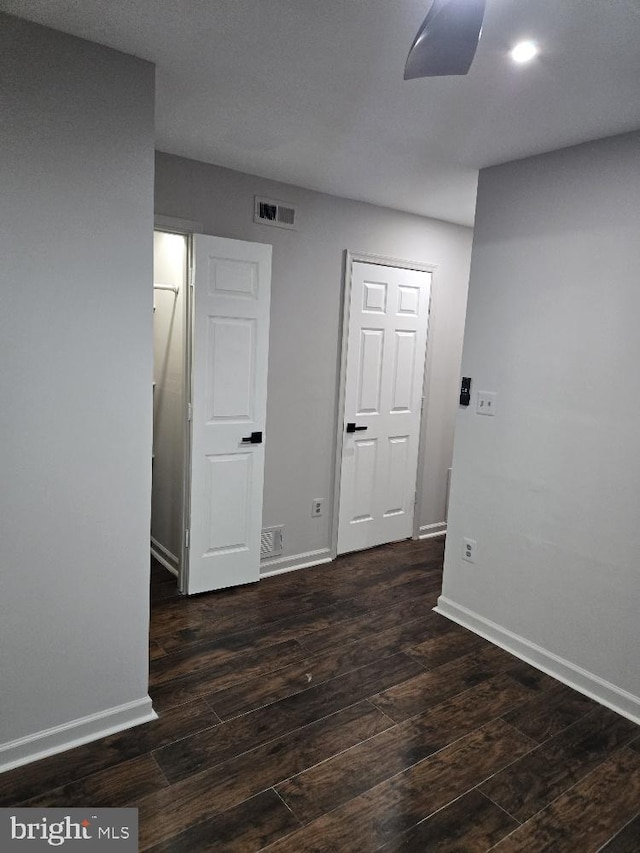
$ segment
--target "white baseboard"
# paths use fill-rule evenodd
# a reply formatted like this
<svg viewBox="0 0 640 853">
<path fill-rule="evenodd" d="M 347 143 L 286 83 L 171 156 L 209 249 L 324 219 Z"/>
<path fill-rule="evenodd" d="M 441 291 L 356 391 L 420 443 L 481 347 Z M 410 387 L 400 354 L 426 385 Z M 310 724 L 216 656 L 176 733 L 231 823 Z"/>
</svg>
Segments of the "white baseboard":
<svg viewBox="0 0 640 853">
<path fill-rule="evenodd" d="M 323 564 L 328 563 L 332 561 L 331 553 L 329 548 L 324 548 L 287 557 L 272 558 L 262 561 L 260 567 L 260 577 L 262 578 Z"/>
<path fill-rule="evenodd" d="M 151 699 L 147 696 L 142 699 L 115 707 L 15 740 L 0 745 L 0 773 L 64 751 L 158 718 L 152 707 Z"/>
<path fill-rule="evenodd" d="M 434 611 L 472 631 L 579 692 L 591 698 L 636 723 L 640 725 L 640 698 L 624 690 L 563 658 L 440 595 Z"/>
<path fill-rule="evenodd" d="M 447 526 L 446 522 L 438 523 L 420 526 L 418 538 L 421 540 L 423 539 L 427 539 L 445 535 L 447 530 Z"/>
<path fill-rule="evenodd" d="M 151 539 L 151 555 L 162 565 L 177 577 L 179 577 L 179 560 L 170 550 L 166 548 L 152 536 Z"/>
</svg>

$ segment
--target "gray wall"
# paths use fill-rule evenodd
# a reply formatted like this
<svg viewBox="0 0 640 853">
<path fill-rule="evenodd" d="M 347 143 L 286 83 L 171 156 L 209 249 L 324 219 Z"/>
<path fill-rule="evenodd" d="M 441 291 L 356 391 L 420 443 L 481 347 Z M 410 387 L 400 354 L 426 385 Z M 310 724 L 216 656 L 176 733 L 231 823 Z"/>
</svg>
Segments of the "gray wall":
<svg viewBox="0 0 640 853">
<path fill-rule="evenodd" d="M 450 465 L 471 241 L 470 229 L 281 184 L 226 169 L 159 153 L 156 159 L 156 214 L 200 221 L 207 234 L 273 244 L 273 260 L 264 511 L 263 526 L 284 524 L 284 557 L 327 549 L 330 543 L 337 402 L 339 328 L 342 305 L 343 254 L 345 249 L 437 264 L 430 341 L 429 411 L 425 420 L 426 442 L 421 523 L 425 526 L 444 522 L 447 474 Z M 288 231 L 253 223 L 253 195 L 262 195 L 298 205 L 299 231 Z M 311 519 L 311 500 L 317 497 L 325 498 L 324 517 Z"/>
<path fill-rule="evenodd" d="M 0 347 L 0 445 L 1 449 L 0 553 L 0 766 L 8 755 L 7 742 L 132 702 L 146 707 L 149 561 L 148 543 L 151 460 L 153 144 L 154 71 L 149 63 L 0 14 L 0 197 L 2 201 Z"/>
<path fill-rule="evenodd" d="M 637 539 L 640 510 L 639 393 L 636 373 L 640 360 L 640 136 L 636 132 L 485 170 L 480 177 L 462 371 L 473 378 L 474 388 L 498 392 L 495 418 L 480 417 L 471 409 L 458 412 L 444 582 L 444 597 L 620 689 L 640 697 L 640 580 Z M 474 566 L 461 560 L 463 536 L 478 540 L 478 560 Z"/>
</svg>

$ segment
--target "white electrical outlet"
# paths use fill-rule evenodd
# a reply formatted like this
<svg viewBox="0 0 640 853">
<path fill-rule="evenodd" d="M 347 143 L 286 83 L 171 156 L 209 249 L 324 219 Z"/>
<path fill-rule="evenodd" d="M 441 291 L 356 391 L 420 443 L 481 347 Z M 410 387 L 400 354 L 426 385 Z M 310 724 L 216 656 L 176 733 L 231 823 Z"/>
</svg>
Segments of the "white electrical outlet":
<svg viewBox="0 0 640 853">
<path fill-rule="evenodd" d="M 323 499 L 312 499 L 312 508 L 311 513 L 312 517 L 318 517 L 322 516 L 323 512 Z"/>
<path fill-rule="evenodd" d="M 475 563 L 477 555 L 477 541 L 469 538 L 463 538 L 462 559 L 468 562 Z"/>
<path fill-rule="evenodd" d="M 497 394 L 495 392 L 477 391 L 476 414 L 491 416 L 495 415 L 496 401 Z"/>
</svg>

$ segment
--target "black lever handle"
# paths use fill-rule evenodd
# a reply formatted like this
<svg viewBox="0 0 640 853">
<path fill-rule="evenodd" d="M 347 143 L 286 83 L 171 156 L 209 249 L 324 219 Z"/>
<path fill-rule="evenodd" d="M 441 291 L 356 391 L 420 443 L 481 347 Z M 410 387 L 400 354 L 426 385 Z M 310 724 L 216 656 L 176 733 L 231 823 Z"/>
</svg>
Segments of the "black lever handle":
<svg viewBox="0 0 640 853">
<path fill-rule="evenodd" d="M 244 437 L 242 439 L 242 443 L 261 444 L 262 442 L 262 432 L 252 432 L 250 436 Z"/>
<path fill-rule="evenodd" d="M 369 428 L 366 426 L 356 426 L 356 424 L 352 422 L 348 422 L 346 428 L 346 433 L 352 433 L 356 431 L 363 431 Z"/>
</svg>

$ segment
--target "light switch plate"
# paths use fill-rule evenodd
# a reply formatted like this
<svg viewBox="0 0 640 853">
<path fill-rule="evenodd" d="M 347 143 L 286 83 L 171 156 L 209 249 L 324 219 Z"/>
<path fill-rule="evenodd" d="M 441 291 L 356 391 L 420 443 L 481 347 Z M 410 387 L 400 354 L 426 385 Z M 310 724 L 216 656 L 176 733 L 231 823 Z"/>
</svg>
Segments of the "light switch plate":
<svg viewBox="0 0 640 853">
<path fill-rule="evenodd" d="M 477 391 L 476 413 L 482 415 L 491 416 L 495 416 L 496 402 L 497 395 L 495 392 Z"/>
</svg>

